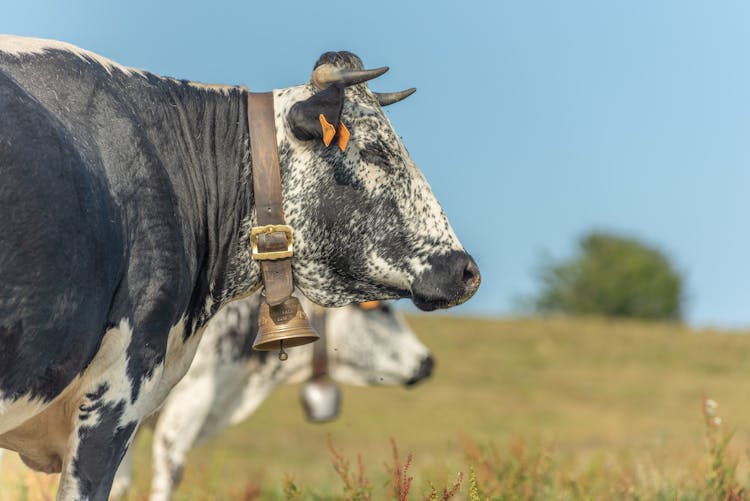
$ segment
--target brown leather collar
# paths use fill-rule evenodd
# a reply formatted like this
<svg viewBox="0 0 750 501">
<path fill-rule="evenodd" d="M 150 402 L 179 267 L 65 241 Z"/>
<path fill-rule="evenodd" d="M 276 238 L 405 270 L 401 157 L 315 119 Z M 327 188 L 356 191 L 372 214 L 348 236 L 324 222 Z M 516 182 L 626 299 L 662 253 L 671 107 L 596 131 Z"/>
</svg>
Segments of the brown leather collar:
<svg viewBox="0 0 750 501">
<path fill-rule="evenodd" d="M 327 335 L 326 324 L 326 310 L 316 306 L 312 312 L 311 323 L 320 336 L 319 340 L 313 344 L 312 373 L 311 379 L 315 379 L 324 376 L 328 375 Z"/>
<path fill-rule="evenodd" d="M 248 114 L 249 140 L 251 153 L 254 200 L 256 210 L 257 226 L 253 227 L 251 235 L 253 249 L 252 258 L 260 262 L 265 290 L 266 302 L 270 305 L 279 305 L 290 297 L 293 291 L 293 279 L 291 263 L 291 257 L 293 253 L 293 235 L 291 227 L 285 224 L 282 199 L 280 165 L 277 146 L 273 96 L 273 92 L 259 93 L 248 92 Z"/>
</svg>

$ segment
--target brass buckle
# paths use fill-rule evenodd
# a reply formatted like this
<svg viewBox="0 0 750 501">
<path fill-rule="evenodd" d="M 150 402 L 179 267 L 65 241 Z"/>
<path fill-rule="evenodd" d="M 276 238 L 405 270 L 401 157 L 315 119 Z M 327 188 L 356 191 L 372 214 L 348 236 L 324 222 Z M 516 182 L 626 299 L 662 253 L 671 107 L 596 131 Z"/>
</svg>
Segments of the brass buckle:
<svg viewBox="0 0 750 501">
<path fill-rule="evenodd" d="M 253 260 L 275 260 L 293 257 L 293 231 L 291 226 L 287 225 L 266 225 L 251 228 L 251 241 L 252 249 L 251 256 Z M 263 252 L 258 250 L 258 235 L 275 233 L 280 231 L 286 235 L 287 243 L 287 250 Z"/>
</svg>

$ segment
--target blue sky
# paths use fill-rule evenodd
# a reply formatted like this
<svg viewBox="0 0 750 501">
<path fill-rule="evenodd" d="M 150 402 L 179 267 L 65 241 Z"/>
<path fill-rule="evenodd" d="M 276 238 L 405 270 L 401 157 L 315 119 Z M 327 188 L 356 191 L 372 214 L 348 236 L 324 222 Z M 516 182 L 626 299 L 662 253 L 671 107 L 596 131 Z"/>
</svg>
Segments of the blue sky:
<svg viewBox="0 0 750 501">
<path fill-rule="evenodd" d="M 133 0 L 127 2 L 26 0 L 3 5 L 0 32 L 66 40 L 125 64 L 172 76 L 216 83 L 246 83 L 253 91 L 284 87 L 305 81 L 317 56 L 327 50 L 353 50 L 370 66 L 390 65 L 392 71 L 371 85 L 381 91 L 417 86 L 418 93 L 390 109 L 391 119 L 436 192 L 464 245 L 478 260 L 485 281 L 476 297 L 456 312 L 508 315 L 516 311 L 518 298 L 535 290 L 533 271 L 544 253 L 558 258 L 571 254 L 576 238 L 591 228 L 614 230 L 644 239 L 664 249 L 688 278 L 687 321 L 698 326 L 750 327 L 750 78 L 750 2 L 635 1 L 431 2 L 380 1 L 376 2 L 213 2 Z"/>
</svg>

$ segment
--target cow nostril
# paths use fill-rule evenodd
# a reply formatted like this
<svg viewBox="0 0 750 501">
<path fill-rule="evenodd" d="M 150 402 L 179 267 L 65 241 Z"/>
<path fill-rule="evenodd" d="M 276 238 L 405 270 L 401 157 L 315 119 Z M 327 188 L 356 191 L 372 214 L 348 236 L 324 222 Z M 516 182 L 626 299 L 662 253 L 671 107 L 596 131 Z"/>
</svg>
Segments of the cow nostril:
<svg viewBox="0 0 750 501">
<path fill-rule="evenodd" d="M 428 377 L 432 375 L 433 370 L 435 366 L 435 362 L 434 358 L 429 354 L 422 362 L 424 377 Z"/>
<path fill-rule="evenodd" d="M 475 291 L 478 287 L 481 280 L 480 273 L 478 267 L 473 259 L 470 256 L 464 269 L 463 274 L 463 281 L 468 291 Z"/>
</svg>

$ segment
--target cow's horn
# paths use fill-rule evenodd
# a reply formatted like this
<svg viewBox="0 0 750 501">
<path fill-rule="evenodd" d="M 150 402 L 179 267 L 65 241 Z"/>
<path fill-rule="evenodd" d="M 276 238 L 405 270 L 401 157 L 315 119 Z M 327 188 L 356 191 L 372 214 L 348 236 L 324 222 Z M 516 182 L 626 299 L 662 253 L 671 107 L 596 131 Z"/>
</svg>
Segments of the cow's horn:
<svg viewBox="0 0 750 501">
<path fill-rule="evenodd" d="M 388 71 L 389 67 L 384 67 L 368 70 L 341 70 L 329 64 L 322 64 L 313 71 L 312 78 L 314 85 L 320 89 L 324 89 L 334 83 L 339 83 L 345 86 L 350 86 L 365 82 L 375 78 L 383 74 Z"/>
<path fill-rule="evenodd" d="M 416 92 L 416 88 L 411 88 L 396 92 L 379 93 L 377 92 L 374 93 L 378 101 L 381 106 L 387 106 L 398 102 L 408 97 Z"/>
</svg>

